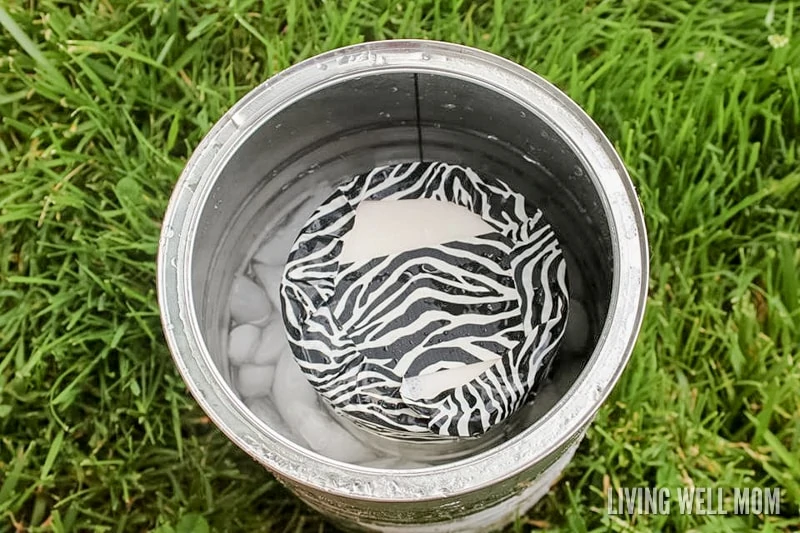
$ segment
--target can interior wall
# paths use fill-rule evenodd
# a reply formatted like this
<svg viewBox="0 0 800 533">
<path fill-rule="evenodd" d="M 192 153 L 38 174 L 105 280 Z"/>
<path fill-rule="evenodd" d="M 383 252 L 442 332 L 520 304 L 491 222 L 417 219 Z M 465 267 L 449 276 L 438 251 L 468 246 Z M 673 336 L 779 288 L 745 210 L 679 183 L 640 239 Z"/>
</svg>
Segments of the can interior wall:
<svg viewBox="0 0 800 533">
<path fill-rule="evenodd" d="M 196 311 L 218 368 L 228 376 L 224 342 L 228 318 L 225 307 L 216 304 L 225 300 L 235 272 L 243 266 L 276 211 L 325 182 L 332 184 L 376 166 L 423 160 L 439 160 L 471 167 L 481 175 L 499 177 L 541 209 L 554 227 L 567 254 L 571 298 L 590 303 L 590 335 L 595 342 L 608 311 L 614 258 L 609 227 L 598 193 L 581 161 L 554 129 L 513 99 L 480 85 L 445 74 L 380 72 L 342 80 L 298 100 L 269 119 L 242 145 L 220 175 L 200 219 L 202 223 L 194 245 L 193 284 Z"/>
<path fill-rule="evenodd" d="M 621 371 L 639 326 L 646 287 L 646 250 L 641 214 L 624 170 L 601 132 L 565 97 L 540 79 L 536 88 L 545 99 L 564 99 L 564 114 L 578 114 L 588 125 L 585 131 L 562 131 L 558 116 L 544 115 L 535 100 L 515 94 L 514 82 L 466 75 L 462 63 L 484 58 L 506 69 L 523 69 L 485 53 L 453 45 L 404 41 L 357 46 L 297 65 L 254 91 L 226 115 L 198 149 L 182 177 L 183 187 L 173 196 L 166 222 L 180 221 L 185 246 L 172 245 L 180 266 L 171 257 L 170 244 L 161 238 L 159 292 L 163 309 L 173 295 L 169 276 L 160 273 L 170 265 L 184 274 L 177 293 L 191 296 L 181 305 L 177 323 L 165 313 L 165 327 L 175 359 L 195 396 L 223 430 L 311 505 L 345 523 L 383 531 L 467 531 L 475 524 L 480 531 L 508 520 L 514 513 L 489 511 L 501 501 L 511 501 L 515 510 L 529 507 L 572 454 L 587 424 Z M 364 467 L 349 467 L 305 450 L 248 416 L 232 389 L 225 344 L 228 327 L 227 297 L 234 275 L 241 270 L 277 209 L 325 183 L 331 184 L 379 165 L 435 159 L 471 167 L 482 175 L 499 177 L 544 211 L 565 249 L 571 298 L 586 303 L 592 350 L 558 357 L 553 377 L 558 394 L 534 403 L 508 423 L 501 442 L 474 451 L 479 457 L 495 456 L 496 471 L 489 480 L 438 491 L 421 481 L 416 496 L 404 489 L 395 501 L 371 496 L 377 489 L 365 474 L 365 487 L 347 487 Z M 616 354 L 607 378 L 585 402 L 592 404 L 579 419 L 557 408 L 575 392 L 577 382 L 590 378 L 586 363 L 596 358 L 608 331 L 610 312 L 620 305 L 620 249 L 635 243 L 638 248 L 628 252 L 639 259 L 627 272 L 635 277 L 634 301 L 622 303 L 630 308 L 623 354 Z M 541 419 L 567 417 L 542 440 L 539 460 L 501 448 L 512 442 L 536 448 L 536 425 Z M 300 81 L 297 91 L 283 91 L 268 113 L 256 108 L 254 93 L 267 94 L 277 86 L 289 84 L 293 76 Z M 582 139 L 601 144 L 611 155 L 611 164 L 599 169 L 581 144 Z M 612 218 L 614 203 L 623 202 L 630 224 L 621 233 Z M 303 475 L 315 462 L 332 468 L 323 482 Z M 236 434 L 236 424 L 258 428 L 268 440 Z M 619 180 L 628 197 L 608 194 L 603 181 Z M 289 465 L 269 443 L 277 443 L 292 454 L 286 461 L 310 461 L 309 466 Z M 392 63 L 390 58 L 409 50 L 415 61 Z M 193 349 L 201 350 L 202 358 L 188 360 Z M 169 224 L 169 239 L 181 238 Z M 223 391 L 207 395 L 211 383 Z M 366 61 L 362 68 L 352 68 L 355 61 Z"/>
</svg>

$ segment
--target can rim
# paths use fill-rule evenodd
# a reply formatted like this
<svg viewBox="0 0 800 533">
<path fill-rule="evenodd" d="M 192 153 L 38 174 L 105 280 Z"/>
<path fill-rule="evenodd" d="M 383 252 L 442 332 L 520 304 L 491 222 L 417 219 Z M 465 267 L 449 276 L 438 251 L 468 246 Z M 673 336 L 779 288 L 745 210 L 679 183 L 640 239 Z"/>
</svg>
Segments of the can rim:
<svg viewBox="0 0 800 533">
<path fill-rule="evenodd" d="M 502 481 L 537 464 L 568 441 L 590 422 L 619 378 L 631 354 L 643 318 L 649 275 L 647 240 L 643 214 L 627 170 L 608 139 L 585 112 L 556 87 L 524 67 L 488 52 L 446 42 L 415 40 L 395 40 L 359 44 L 326 52 L 290 67 L 256 87 L 223 115 L 194 151 L 174 189 L 164 218 L 157 259 L 158 298 L 165 336 L 177 368 L 199 405 L 230 440 L 278 476 L 338 496 L 378 501 L 414 501 L 459 495 Z M 353 465 L 329 459 L 285 439 L 252 414 L 224 380 L 206 347 L 194 309 L 194 297 L 189 283 L 193 252 L 200 214 L 219 175 L 238 147 L 272 115 L 311 93 L 346 79 L 379 73 L 416 72 L 438 73 L 484 86 L 511 99 L 535 113 L 562 137 L 586 168 L 600 196 L 608 220 L 614 254 L 611 302 L 606 323 L 590 359 L 570 389 L 548 413 L 516 436 L 484 452 L 443 465 L 407 470 L 387 470 Z"/>
</svg>

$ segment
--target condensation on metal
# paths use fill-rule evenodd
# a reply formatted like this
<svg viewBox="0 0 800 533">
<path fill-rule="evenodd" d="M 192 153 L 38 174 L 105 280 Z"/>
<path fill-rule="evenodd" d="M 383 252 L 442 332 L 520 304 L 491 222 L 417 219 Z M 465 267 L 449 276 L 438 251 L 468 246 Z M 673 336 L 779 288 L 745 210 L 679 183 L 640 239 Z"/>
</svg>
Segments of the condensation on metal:
<svg viewBox="0 0 800 533">
<path fill-rule="evenodd" d="M 609 141 L 582 110 L 551 84 L 520 66 L 486 52 L 447 43 L 403 40 L 363 44 L 322 54 L 281 72 L 249 93 L 221 118 L 199 145 L 179 179 L 165 215 L 158 256 L 158 293 L 166 338 L 178 368 L 199 404 L 231 440 L 261 463 L 310 504 L 345 522 L 383 531 L 451 531 L 452 527 L 433 524 L 444 510 L 465 531 L 508 519 L 501 502 L 516 509 L 528 507 L 550 483 L 545 478 L 564 467 L 558 460 L 571 456 L 581 435 L 616 382 L 629 357 L 641 323 L 648 279 L 647 246 L 643 217 L 630 179 Z M 598 280 L 588 279 L 591 291 L 607 285 L 607 293 L 592 311 L 599 319 L 593 350 L 564 388 L 564 394 L 548 411 L 489 449 L 451 463 L 423 469 L 392 471 L 354 466 L 327 459 L 289 441 L 257 419 L 238 398 L 218 356 L 222 318 L 215 309 L 224 284 L 230 284 L 232 266 L 221 263 L 218 242 L 235 240 L 237 232 L 253 231 L 241 220 L 264 218 L 256 202 L 270 198 L 266 176 L 280 175 L 280 164 L 270 173 L 259 167 L 263 154 L 298 153 L 313 146 L 301 146 L 304 134 L 339 127 L 340 137 L 327 148 L 354 151 L 369 145 L 375 153 L 356 157 L 360 163 L 416 159 L 424 146 L 426 158 L 447 155 L 485 161 L 489 170 L 506 168 L 519 176 L 520 188 L 529 185 L 524 173 L 531 172 L 530 194 L 547 195 L 546 185 L 577 187 L 567 213 L 548 215 L 571 242 L 581 243 L 596 234 L 609 245 L 597 245 Z M 419 84 L 406 88 L 417 109 L 400 107 L 379 117 L 381 129 L 358 133 L 334 122 L 366 120 L 360 113 L 372 112 L 365 94 L 350 115 L 335 115 L 329 125 L 319 113 L 328 108 L 302 107 L 324 93 L 343 98 L 366 79 L 368 88 L 406 95 L 396 86 L 383 87 L 380 82 L 407 76 Z M 340 166 L 331 157 L 328 171 L 342 171 Z M 564 208 L 554 196 L 553 211 Z"/>
</svg>

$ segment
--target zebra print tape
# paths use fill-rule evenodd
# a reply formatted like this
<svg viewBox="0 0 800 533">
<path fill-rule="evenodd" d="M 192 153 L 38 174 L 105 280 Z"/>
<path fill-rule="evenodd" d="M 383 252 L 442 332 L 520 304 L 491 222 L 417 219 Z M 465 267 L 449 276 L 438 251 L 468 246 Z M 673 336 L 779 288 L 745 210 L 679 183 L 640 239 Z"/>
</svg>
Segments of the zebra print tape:
<svg viewBox="0 0 800 533">
<path fill-rule="evenodd" d="M 526 208 L 525 198 L 497 179 L 482 178 L 469 168 L 437 162 L 380 167 L 345 182 L 311 215 L 290 252 L 281 287 L 283 317 L 293 353 L 312 386 L 339 412 L 364 428 L 392 437 L 419 440 L 477 436 L 512 414 L 528 400 L 546 374 L 564 330 L 568 309 L 566 267 L 557 238 L 540 211 Z M 364 200 L 396 200 L 421 198 L 452 202 L 479 214 L 496 231 L 480 236 L 346 264 L 339 263 L 343 236 L 353 227 L 356 207 Z"/>
</svg>

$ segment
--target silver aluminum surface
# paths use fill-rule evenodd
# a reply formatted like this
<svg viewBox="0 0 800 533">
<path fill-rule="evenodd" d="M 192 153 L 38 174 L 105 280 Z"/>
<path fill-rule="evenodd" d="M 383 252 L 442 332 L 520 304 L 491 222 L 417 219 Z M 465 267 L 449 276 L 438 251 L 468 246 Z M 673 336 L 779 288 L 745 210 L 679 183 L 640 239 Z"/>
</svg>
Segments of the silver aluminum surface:
<svg viewBox="0 0 800 533">
<path fill-rule="evenodd" d="M 228 437 L 311 505 L 347 527 L 378 531 L 483 531 L 504 523 L 538 499 L 566 462 L 627 363 L 642 319 L 647 290 L 648 256 L 644 220 L 631 182 L 614 148 L 590 118 L 558 89 L 519 65 L 480 50 L 440 42 L 403 40 L 367 43 L 328 52 L 289 68 L 251 91 L 220 119 L 196 149 L 176 185 L 164 219 L 158 257 L 158 292 L 165 334 L 178 369 L 201 407 Z M 448 463 L 421 469 L 387 470 L 355 466 L 327 459 L 291 441 L 251 413 L 233 390 L 225 354 L 227 294 L 234 275 L 241 268 L 274 213 L 303 193 L 376 166 L 423 159 L 448 161 L 470 166 L 481 174 L 497 176 L 540 206 L 567 250 L 572 296 L 587 305 L 591 345 L 585 352 L 559 355 L 552 393 L 512 419 L 502 433 L 466 450 L 403 449 L 411 456 L 430 459 L 439 453 Z M 386 442 L 385 448 L 402 447 L 401 443 Z"/>
</svg>

